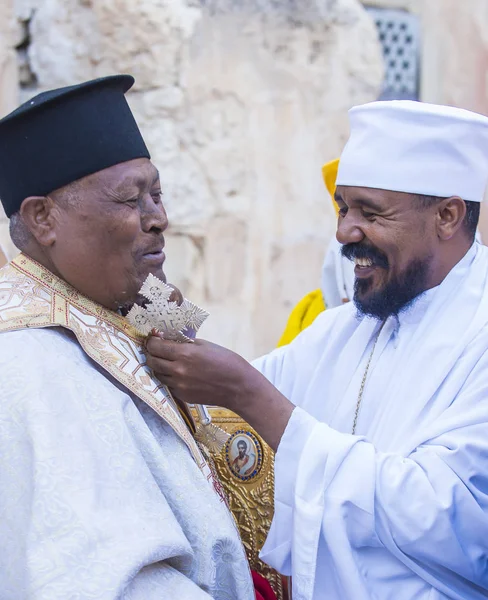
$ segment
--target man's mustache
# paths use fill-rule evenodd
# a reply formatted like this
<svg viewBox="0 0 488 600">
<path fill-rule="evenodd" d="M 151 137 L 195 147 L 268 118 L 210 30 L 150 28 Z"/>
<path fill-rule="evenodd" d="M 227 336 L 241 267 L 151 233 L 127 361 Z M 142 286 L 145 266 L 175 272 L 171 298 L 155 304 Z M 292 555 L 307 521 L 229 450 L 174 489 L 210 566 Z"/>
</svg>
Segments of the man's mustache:
<svg viewBox="0 0 488 600">
<path fill-rule="evenodd" d="M 342 256 L 352 261 L 355 259 L 370 259 L 373 265 L 387 269 L 389 265 L 387 257 L 383 253 L 373 246 L 362 243 L 351 243 L 342 246 L 341 251 Z"/>
</svg>

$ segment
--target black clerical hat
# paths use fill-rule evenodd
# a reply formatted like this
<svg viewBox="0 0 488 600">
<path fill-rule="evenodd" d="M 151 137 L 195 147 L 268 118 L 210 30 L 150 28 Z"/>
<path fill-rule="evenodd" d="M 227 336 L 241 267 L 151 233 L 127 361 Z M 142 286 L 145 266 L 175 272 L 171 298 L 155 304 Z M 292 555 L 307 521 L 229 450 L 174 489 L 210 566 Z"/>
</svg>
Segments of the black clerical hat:
<svg viewBox="0 0 488 600">
<path fill-rule="evenodd" d="M 125 75 L 116 75 L 41 93 L 19 107 L 0 121 L 0 199 L 8 217 L 19 210 L 25 197 L 44 195 L 88 175 L 117 164 L 138 158 L 150 156 L 124 95 L 134 82 L 133 76 Z"/>
</svg>

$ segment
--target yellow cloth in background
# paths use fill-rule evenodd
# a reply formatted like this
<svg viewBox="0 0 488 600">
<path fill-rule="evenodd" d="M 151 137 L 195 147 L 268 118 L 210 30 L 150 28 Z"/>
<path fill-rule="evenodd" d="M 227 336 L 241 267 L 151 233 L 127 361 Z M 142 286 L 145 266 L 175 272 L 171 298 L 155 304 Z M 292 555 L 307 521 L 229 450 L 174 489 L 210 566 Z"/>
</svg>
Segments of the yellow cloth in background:
<svg viewBox="0 0 488 600">
<path fill-rule="evenodd" d="M 319 314 L 326 309 L 321 289 L 317 289 L 304 297 L 294 308 L 289 318 L 284 332 L 278 344 L 278 347 L 283 346 L 291 342 L 297 335 L 311 324 Z"/>
<path fill-rule="evenodd" d="M 339 164 L 339 159 L 336 159 L 325 164 L 322 168 L 322 174 L 325 185 L 332 199 L 332 201 L 337 217 L 338 213 L 338 208 L 337 204 L 334 199 L 336 188 L 336 181 L 338 172 Z"/>
<path fill-rule="evenodd" d="M 323 297 L 322 290 L 317 289 L 304 297 L 294 308 L 289 318 L 285 329 L 278 343 L 278 347 L 286 345 L 292 341 L 297 335 L 311 324 L 321 312 L 323 312 L 326 308 Z M 338 215 L 338 207 L 334 199 L 338 169 L 339 165 L 339 158 L 325 164 L 322 169 L 323 180 L 328 191 L 331 196 L 336 215 Z"/>
</svg>

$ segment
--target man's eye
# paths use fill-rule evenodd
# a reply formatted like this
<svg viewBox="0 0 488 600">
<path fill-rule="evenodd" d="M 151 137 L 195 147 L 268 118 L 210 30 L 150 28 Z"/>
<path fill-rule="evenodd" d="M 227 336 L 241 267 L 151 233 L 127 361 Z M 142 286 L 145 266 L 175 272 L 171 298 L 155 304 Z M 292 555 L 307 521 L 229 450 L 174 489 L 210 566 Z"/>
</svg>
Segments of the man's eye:
<svg viewBox="0 0 488 600">
<path fill-rule="evenodd" d="M 160 191 L 155 191 L 151 193 L 151 195 L 155 203 L 157 203 L 161 202 L 162 192 Z"/>
<path fill-rule="evenodd" d="M 369 220 L 371 220 L 375 219 L 377 215 L 374 213 L 362 210 L 362 213 L 363 217 Z"/>
<path fill-rule="evenodd" d="M 344 207 L 339 208 L 339 216 L 341 217 L 345 217 L 348 211 L 348 209 L 345 205 Z"/>
</svg>

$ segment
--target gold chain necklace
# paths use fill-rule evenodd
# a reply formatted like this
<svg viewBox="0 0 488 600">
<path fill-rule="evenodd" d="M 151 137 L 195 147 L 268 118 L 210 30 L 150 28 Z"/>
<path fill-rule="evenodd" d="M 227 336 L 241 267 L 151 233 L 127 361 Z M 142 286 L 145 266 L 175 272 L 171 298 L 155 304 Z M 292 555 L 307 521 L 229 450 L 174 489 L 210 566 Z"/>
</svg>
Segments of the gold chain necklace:
<svg viewBox="0 0 488 600">
<path fill-rule="evenodd" d="M 384 321 L 381 326 L 375 338 L 372 349 L 370 353 L 361 384 L 358 396 L 353 423 L 352 431 L 352 435 L 355 435 L 359 413 L 361 405 L 363 394 L 368 373 L 375 349 L 380 335 L 384 325 L 386 321 Z"/>
</svg>

